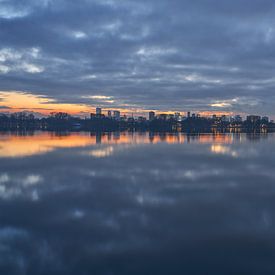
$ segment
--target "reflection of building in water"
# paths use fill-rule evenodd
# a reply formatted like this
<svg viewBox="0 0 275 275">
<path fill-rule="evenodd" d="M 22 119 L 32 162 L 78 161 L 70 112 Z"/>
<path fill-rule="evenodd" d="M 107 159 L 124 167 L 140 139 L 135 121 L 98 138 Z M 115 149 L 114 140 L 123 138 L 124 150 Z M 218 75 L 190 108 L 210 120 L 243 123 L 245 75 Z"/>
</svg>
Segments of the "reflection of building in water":
<svg viewBox="0 0 275 275">
<path fill-rule="evenodd" d="M 149 139 L 150 143 L 153 143 L 154 141 L 155 133 L 153 132 L 149 132 Z"/>
<path fill-rule="evenodd" d="M 54 150 L 58 148 L 81 147 L 84 147 L 96 144 L 143 144 L 150 143 L 155 144 L 160 142 L 171 143 L 187 143 L 224 144 L 231 144 L 235 142 L 242 142 L 248 140 L 257 140 L 264 138 L 273 137 L 268 134 L 194 134 L 176 133 L 136 132 L 127 132 L 89 133 L 82 132 L 76 133 L 35 132 L 28 136 L 26 132 L 22 135 L 17 133 L 0 133 L 0 157 L 11 156 L 26 156 L 46 153 Z"/>
<path fill-rule="evenodd" d="M 101 140 L 102 134 L 100 133 L 96 133 L 96 144 L 101 144 Z"/>
<path fill-rule="evenodd" d="M 115 140 L 119 140 L 120 138 L 120 132 L 118 131 L 116 132 L 114 132 L 113 135 L 113 139 Z"/>
<path fill-rule="evenodd" d="M 247 133 L 246 136 L 247 140 L 254 141 L 260 141 L 260 139 L 266 139 L 268 138 L 268 134 L 267 132 L 263 132 L 261 133 Z"/>
<path fill-rule="evenodd" d="M 159 136 L 161 141 L 164 142 L 166 140 L 167 134 L 165 133 L 160 133 Z"/>
<path fill-rule="evenodd" d="M 213 144 L 210 149 L 212 153 L 217 154 L 229 155 L 233 157 L 238 157 L 238 155 L 237 151 L 232 150 L 230 147 L 219 144 Z"/>
</svg>

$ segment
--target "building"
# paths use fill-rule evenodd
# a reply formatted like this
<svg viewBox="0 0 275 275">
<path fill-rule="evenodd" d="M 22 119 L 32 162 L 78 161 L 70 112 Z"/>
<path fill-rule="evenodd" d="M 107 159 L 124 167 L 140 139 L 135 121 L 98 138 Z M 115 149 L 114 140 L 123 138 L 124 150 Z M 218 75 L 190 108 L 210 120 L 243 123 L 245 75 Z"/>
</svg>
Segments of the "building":
<svg viewBox="0 0 275 275">
<path fill-rule="evenodd" d="M 114 117 L 116 120 L 120 120 L 120 111 L 117 111 L 117 110 L 112 113 L 114 113 Z"/>
<path fill-rule="evenodd" d="M 111 119 L 112 117 L 112 111 L 109 110 L 108 113 L 108 118 Z"/>
<path fill-rule="evenodd" d="M 139 116 L 138 118 L 138 122 L 143 123 L 141 122 L 146 122 L 146 117 Z"/>
<path fill-rule="evenodd" d="M 160 114 L 159 117 L 159 119 L 163 120 L 167 120 L 167 114 Z"/>
<path fill-rule="evenodd" d="M 178 112 L 177 111 L 174 115 L 175 120 L 177 121 L 181 121 L 182 119 L 181 114 Z"/>
<path fill-rule="evenodd" d="M 126 123 L 127 119 L 127 117 L 128 116 L 124 115 L 121 117 L 120 118 L 121 121 L 125 121 Z"/>
<path fill-rule="evenodd" d="M 262 121 L 265 123 L 269 123 L 269 117 L 265 116 L 263 118 L 262 116 Z"/>
<path fill-rule="evenodd" d="M 172 114 L 168 114 L 168 116 L 167 116 L 169 120 L 171 120 L 175 119 L 174 115 Z"/>
<path fill-rule="evenodd" d="M 242 117 L 239 115 L 235 115 L 234 118 L 234 122 L 241 123 L 242 121 Z"/>
<path fill-rule="evenodd" d="M 229 122 L 230 120 L 228 116 L 224 115 L 222 115 L 221 118 L 221 122 Z"/>
<path fill-rule="evenodd" d="M 260 116 L 250 115 L 248 116 L 247 117 L 247 122 L 254 124 L 259 123 L 261 119 L 261 117 Z"/>
<path fill-rule="evenodd" d="M 102 109 L 99 107 L 97 107 L 96 110 L 96 116 L 101 116 L 102 114 Z"/>
<path fill-rule="evenodd" d="M 191 116 L 190 110 L 188 113 L 187 111 L 187 118 L 190 118 Z"/>
<path fill-rule="evenodd" d="M 155 119 L 155 112 L 151 111 L 150 113 L 149 111 L 149 121 L 151 121 Z"/>
</svg>

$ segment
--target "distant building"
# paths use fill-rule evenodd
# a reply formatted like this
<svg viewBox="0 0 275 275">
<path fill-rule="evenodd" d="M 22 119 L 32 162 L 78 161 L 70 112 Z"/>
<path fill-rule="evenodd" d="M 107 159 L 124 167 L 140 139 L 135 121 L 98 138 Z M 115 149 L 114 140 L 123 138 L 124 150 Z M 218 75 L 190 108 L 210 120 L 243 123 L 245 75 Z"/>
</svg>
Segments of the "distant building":
<svg viewBox="0 0 275 275">
<path fill-rule="evenodd" d="M 194 112 L 192 115 L 192 118 L 196 118 L 196 114 Z"/>
<path fill-rule="evenodd" d="M 155 112 L 151 111 L 150 113 L 149 111 L 149 121 L 151 121 L 155 119 Z"/>
<path fill-rule="evenodd" d="M 159 117 L 159 119 L 163 120 L 167 120 L 167 114 L 160 114 Z"/>
<path fill-rule="evenodd" d="M 229 122 L 229 117 L 225 115 L 222 115 L 221 117 L 221 121 L 224 122 Z"/>
<path fill-rule="evenodd" d="M 141 116 L 138 117 L 138 122 L 145 122 L 146 120 L 146 118 Z"/>
<path fill-rule="evenodd" d="M 261 117 L 260 116 L 250 115 L 248 116 L 247 117 L 247 122 L 254 124 L 258 123 L 259 121 L 260 123 Z"/>
<path fill-rule="evenodd" d="M 265 116 L 263 118 L 262 116 L 262 121 L 266 123 L 270 122 L 269 121 L 269 117 Z"/>
<path fill-rule="evenodd" d="M 175 120 L 177 121 L 181 121 L 182 119 L 181 114 L 178 112 L 177 111 L 174 115 Z"/>
<path fill-rule="evenodd" d="M 190 118 L 191 116 L 190 110 L 188 113 L 187 111 L 187 118 Z"/>
<path fill-rule="evenodd" d="M 168 118 L 169 120 L 173 120 L 175 118 L 173 114 L 168 114 Z"/>
<path fill-rule="evenodd" d="M 114 111 L 114 117 L 116 120 L 120 120 L 120 111 L 116 111 L 118 110 Z"/>
<path fill-rule="evenodd" d="M 130 123 L 134 123 L 135 121 L 136 120 L 132 117 L 128 117 L 127 121 Z"/>
<path fill-rule="evenodd" d="M 111 119 L 112 117 L 112 111 L 109 110 L 108 113 L 108 118 Z"/>
<path fill-rule="evenodd" d="M 97 107 L 96 110 L 96 114 L 97 116 L 101 116 L 102 114 L 102 109 L 99 107 Z"/>
<path fill-rule="evenodd" d="M 120 120 L 123 121 L 127 121 L 127 116 L 126 115 L 122 115 L 124 116 L 120 117 Z"/>
<path fill-rule="evenodd" d="M 239 115 L 235 115 L 234 118 L 234 122 L 241 123 L 242 121 L 242 117 Z"/>
</svg>

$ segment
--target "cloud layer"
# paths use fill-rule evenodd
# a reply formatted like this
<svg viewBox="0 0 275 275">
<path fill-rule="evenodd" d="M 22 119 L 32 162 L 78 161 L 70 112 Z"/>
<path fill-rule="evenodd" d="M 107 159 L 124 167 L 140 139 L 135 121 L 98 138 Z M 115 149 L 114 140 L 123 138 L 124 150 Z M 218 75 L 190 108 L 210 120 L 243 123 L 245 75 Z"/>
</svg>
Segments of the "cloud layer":
<svg viewBox="0 0 275 275">
<path fill-rule="evenodd" d="M 275 114 L 274 108 L 275 98 L 274 90 L 275 38 L 275 4 L 273 0 L 260 1 L 240 0 L 236 1 L 206 0 L 191 1 L 183 0 L 138 1 L 86 0 L 77 1 L 25 0 L 1 0 L 0 8 L 0 90 L 4 91 L 15 90 L 44 95 L 63 103 L 99 104 L 104 107 L 119 108 L 170 110 L 229 111 L 243 113 Z M 95 102 L 93 96 L 104 96 L 113 100 Z"/>
</svg>

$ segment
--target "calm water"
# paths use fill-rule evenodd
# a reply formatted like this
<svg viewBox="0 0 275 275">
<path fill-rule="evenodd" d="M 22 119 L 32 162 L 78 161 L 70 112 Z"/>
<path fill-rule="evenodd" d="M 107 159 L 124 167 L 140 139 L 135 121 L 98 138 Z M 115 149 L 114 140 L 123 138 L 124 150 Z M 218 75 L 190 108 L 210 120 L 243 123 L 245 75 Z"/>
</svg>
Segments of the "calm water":
<svg viewBox="0 0 275 275">
<path fill-rule="evenodd" d="M 88 133 L 60 134 L 38 132 L 32 135 L 0 134 L 0 275 L 23 274 L 45 275 L 120 274 L 124 275 L 161 274 L 275 274 L 275 135 L 207 135 L 192 136 L 169 134 L 155 135 L 147 133 L 140 134 L 120 133 L 97 135 Z"/>
</svg>

